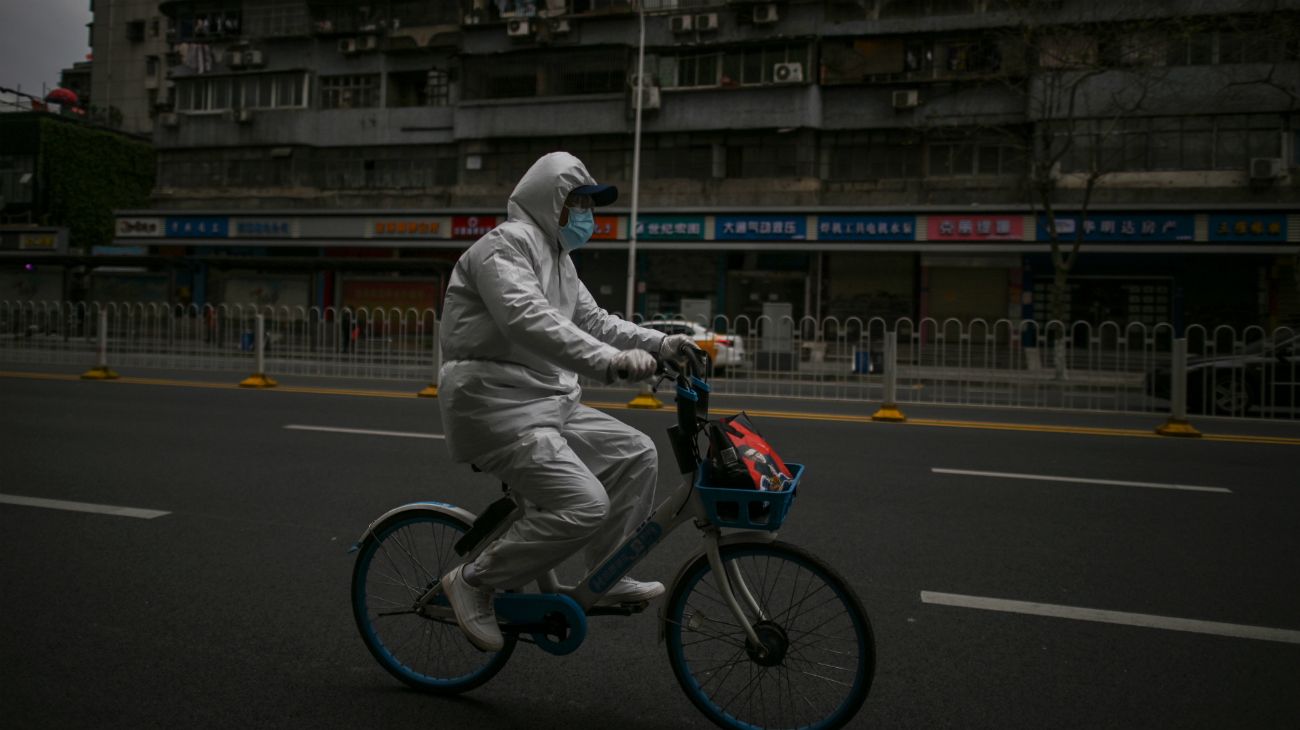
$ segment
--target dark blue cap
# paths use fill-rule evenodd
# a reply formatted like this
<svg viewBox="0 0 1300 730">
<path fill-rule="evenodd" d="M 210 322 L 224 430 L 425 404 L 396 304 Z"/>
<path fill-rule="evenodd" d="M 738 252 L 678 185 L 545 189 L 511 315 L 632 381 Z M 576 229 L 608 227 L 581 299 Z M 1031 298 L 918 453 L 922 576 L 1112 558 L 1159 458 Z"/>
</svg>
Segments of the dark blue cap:
<svg viewBox="0 0 1300 730">
<path fill-rule="evenodd" d="M 610 205 L 616 201 L 618 197 L 618 190 L 616 186 L 605 184 L 599 184 L 595 185 L 585 185 L 574 188 L 569 195 L 581 195 L 591 197 L 594 205 L 598 207 Z"/>
</svg>

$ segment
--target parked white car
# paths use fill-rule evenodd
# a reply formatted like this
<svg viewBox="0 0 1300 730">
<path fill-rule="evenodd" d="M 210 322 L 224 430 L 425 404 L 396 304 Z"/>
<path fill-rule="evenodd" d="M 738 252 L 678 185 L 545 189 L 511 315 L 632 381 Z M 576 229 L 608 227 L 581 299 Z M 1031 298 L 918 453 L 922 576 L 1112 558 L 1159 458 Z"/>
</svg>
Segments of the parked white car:
<svg viewBox="0 0 1300 730">
<path fill-rule="evenodd" d="M 742 338 L 738 335 L 718 334 L 698 323 L 685 320 L 653 320 L 640 323 L 644 327 L 669 334 L 684 334 L 691 335 L 695 341 L 702 349 L 713 354 L 715 372 L 720 372 L 728 368 L 743 366 L 746 354 Z"/>
</svg>

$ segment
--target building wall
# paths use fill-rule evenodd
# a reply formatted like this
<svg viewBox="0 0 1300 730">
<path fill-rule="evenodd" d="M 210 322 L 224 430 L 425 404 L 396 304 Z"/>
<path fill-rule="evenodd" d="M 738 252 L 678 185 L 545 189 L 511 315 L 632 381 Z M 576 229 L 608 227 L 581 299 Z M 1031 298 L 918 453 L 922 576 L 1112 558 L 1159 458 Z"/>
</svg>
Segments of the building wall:
<svg viewBox="0 0 1300 730">
<path fill-rule="evenodd" d="M 132 133 L 148 134 L 153 131 L 153 103 L 166 96 L 166 79 L 168 43 L 166 19 L 160 11 L 157 0 L 95 0 L 91 36 L 93 60 L 91 101 L 105 116 L 98 118 L 121 130 Z"/>
</svg>

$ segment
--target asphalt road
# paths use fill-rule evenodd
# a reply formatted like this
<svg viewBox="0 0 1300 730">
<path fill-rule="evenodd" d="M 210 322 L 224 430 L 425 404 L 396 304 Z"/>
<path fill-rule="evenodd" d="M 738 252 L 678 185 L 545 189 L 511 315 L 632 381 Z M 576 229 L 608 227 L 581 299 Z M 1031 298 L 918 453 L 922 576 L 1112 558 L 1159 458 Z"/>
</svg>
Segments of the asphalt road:
<svg viewBox="0 0 1300 730">
<path fill-rule="evenodd" d="M 587 643 L 575 654 L 556 658 L 524 645 L 492 682 L 460 699 L 431 698 L 405 689 L 375 664 L 357 636 L 348 605 L 350 547 L 370 519 L 403 502 L 437 497 L 477 511 L 498 494 L 491 479 L 450 462 L 439 440 L 290 430 L 288 424 L 440 434 L 437 403 L 428 399 L 0 376 L 0 494 L 168 511 L 154 520 L 0 503 L 1 705 L 5 727 L 186 727 L 711 728 L 676 686 L 651 612 L 632 618 L 594 618 Z M 759 424 L 788 459 L 806 463 L 808 472 L 782 538 L 808 548 L 842 573 L 862 596 L 875 627 L 878 655 L 876 685 L 852 728 L 1295 728 L 1300 722 L 1300 426 L 1259 426 L 1269 440 L 1210 441 L 1142 437 L 1143 422 L 1097 424 L 1094 417 L 1028 412 L 945 412 L 919 425 L 874 424 L 855 418 L 785 417 L 777 411 L 848 413 L 855 408 L 763 399 Z M 634 574 L 667 581 L 698 539 L 688 528 L 672 535 Z M 612 413 L 656 437 L 666 466 L 671 460 L 663 434 L 673 415 L 617 409 Z M 1140 485 L 1014 478 L 1013 474 L 1144 483 Z M 1021 424 L 1017 429 L 960 426 L 962 421 Z M 1172 489 L 1171 484 L 1228 491 Z"/>
</svg>

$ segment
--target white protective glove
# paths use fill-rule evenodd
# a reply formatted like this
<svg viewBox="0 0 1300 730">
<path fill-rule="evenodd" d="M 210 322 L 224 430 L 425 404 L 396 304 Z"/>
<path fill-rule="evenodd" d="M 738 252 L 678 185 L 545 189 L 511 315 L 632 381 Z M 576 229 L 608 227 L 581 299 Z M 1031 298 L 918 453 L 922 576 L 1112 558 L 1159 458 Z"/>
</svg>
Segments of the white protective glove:
<svg viewBox="0 0 1300 730">
<path fill-rule="evenodd" d="M 648 352 L 638 349 L 630 349 L 618 352 L 610 361 L 607 372 L 607 380 L 612 383 L 619 380 L 632 381 L 645 381 L 654 375 L 657 365 L 655 358 Z"/>
<path fill-rule="evenodd" d="M 708 355 L 697 345 L 692 337 L 688 335 L 667 335 L 662 342 L 660 349 L 660 356 L 683 364 L 688 360 L 695 366 L 696 373 L 702 372 Z"/>
</svg>

